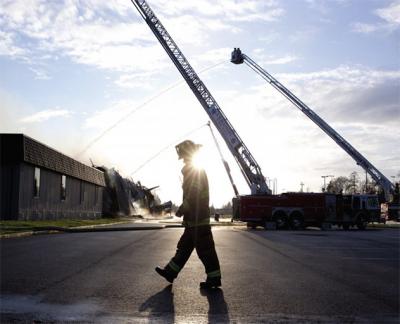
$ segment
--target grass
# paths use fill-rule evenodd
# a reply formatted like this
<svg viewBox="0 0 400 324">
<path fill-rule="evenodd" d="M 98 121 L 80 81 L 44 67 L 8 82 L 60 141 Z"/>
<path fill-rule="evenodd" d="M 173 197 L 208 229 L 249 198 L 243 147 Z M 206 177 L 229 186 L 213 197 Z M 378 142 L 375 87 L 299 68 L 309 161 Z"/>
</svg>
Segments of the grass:
<svg viewBox="0 0 400 324">
<path fill-rule="evenodd" d="M 368 227 L 375 228 L 400 228 L 400 223 L 398 222 L 388 222 L 385 224 L 377 223 L 369 224 Z"/>
<path fill-rule="evenodd" d="M 51 220 L 22 221 L 8 220 L 4 221 L 0 221 L 0 235 L 5 234 L 17 233 L 22 232 L 37 231 L 46 229 L 50 227 L 61 227 L 70 228 L 82 226 L 87 226 L 108 224 L 112 223 L 121 222 L 129 222 L 130 218 L 101 218 L 99 219 L 73 219 Z"/>
</svg>

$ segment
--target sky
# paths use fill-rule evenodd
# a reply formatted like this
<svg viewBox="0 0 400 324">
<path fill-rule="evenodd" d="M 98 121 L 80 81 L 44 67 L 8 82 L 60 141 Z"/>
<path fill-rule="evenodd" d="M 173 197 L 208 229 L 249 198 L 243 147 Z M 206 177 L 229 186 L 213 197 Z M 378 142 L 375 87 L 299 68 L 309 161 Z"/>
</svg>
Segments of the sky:
<svg viewBox="0 0 400 324">
<path fill-rule="evenodd" d="M 307 117 L 247 66 L 230 64 L 230 54 L 234 47 L 238 47 L 288 88 L 345 138 L 390 180 L 400 180 L 400 0 L 198 0 L 194 1 L 148 0 L 149 4 L 208 88 L 270 181 L 276 179 L 278 192 L 299 191 L 302 183 L 305 191 L 319 192 L 323 184 L 322 175 L 347 176 L 354 171 L 364 174 L 362 169 Z M 207 115 L 131 2 L 127 0 L 51 0 L 2 0 L 0 4 L 0 132 L 23 133 L 89 165 L 91 160 L 96 164 L 116 168 L 123 175 L 150 187 L 161 186 L 155 191 L 163 201 L 181 202 L 181 175 L 182 161 L 178 161 L 174 145 L 186 139 L 201 143 L 210 185 L 210 203 L 217 207 L 232 200 L 233 192 L 207 125 Z M 221 137 L 216 134 L 241 195 L 248 194 L 249 189 Z"/>
</svg>

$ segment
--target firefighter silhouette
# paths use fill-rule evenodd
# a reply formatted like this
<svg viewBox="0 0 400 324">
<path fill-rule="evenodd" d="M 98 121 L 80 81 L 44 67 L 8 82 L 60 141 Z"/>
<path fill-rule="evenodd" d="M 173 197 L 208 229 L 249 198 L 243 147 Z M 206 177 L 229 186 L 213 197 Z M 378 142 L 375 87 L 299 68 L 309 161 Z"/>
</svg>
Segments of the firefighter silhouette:
<svg viewBox="0 0 400 324">
<path fill-rule="evenodd" d="M 204 170 L 193 165 L 193 158 L 201 146 L 188 140 L 176 145 L 177 156 L 184 161 L 184 166 L 182 170 L 183 178 L 183 200 L 175 215 L 180 217 L 183 216 L 183 224 L 185 229 L 177 245 L 176 254 L 164 268 L 156 267 L 156 271 L 168 281 L 172 283 L 187 262 L 194 249 L 195 249 L 204 266 L 207 276 L 206 281 L 200 283 L 200 288 L 216 288 L 221 286 L 221 273 L 210 224 L 209 195 L 208 179 Z"/>
</svg>

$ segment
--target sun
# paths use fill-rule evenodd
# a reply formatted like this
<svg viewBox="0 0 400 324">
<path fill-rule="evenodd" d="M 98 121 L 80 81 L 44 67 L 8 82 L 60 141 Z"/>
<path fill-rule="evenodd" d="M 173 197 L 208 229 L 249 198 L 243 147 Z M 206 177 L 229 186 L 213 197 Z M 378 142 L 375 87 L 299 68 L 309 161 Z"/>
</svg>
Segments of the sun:
<svg viewBox="0 0 400 324">
<path fill-rule="evenodd" d="M 193 166 L 197 169 L 205 169 L 206 165 L 207 165 L 208 161 L 207 157 L 201 149 L 194 154 L 192 158 L 192 162 Z"/>
</svg>

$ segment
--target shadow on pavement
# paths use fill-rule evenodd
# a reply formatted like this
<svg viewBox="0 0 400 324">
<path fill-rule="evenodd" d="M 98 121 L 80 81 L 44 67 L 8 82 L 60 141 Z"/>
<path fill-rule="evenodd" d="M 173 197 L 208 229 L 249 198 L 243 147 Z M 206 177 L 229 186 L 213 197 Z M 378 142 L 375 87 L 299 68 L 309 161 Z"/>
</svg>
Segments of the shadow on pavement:
<svg viewBox="0 0 400 324">
<path fill-rule="evenodd" d="M 175 315 L 174 302 L 173 298 L 172 283 L 162 290 L 150 297 L 140 306 L 139 311 L 142 312 L 148 312 L 148 318 L 149 322 L 156 321 L 154 322 L 160 321 L 163 323 L 175 323 Z"/>
<path fill-rule="evenodd" d="M 201 295 L 206 296 L 209 304 L 208 319 L 208 323 L 229 323 L 230 321 L 228 307 L 226 303 L 222 289 L 219 288 L 215 289 L 200 289 Z"/>
</svg>

